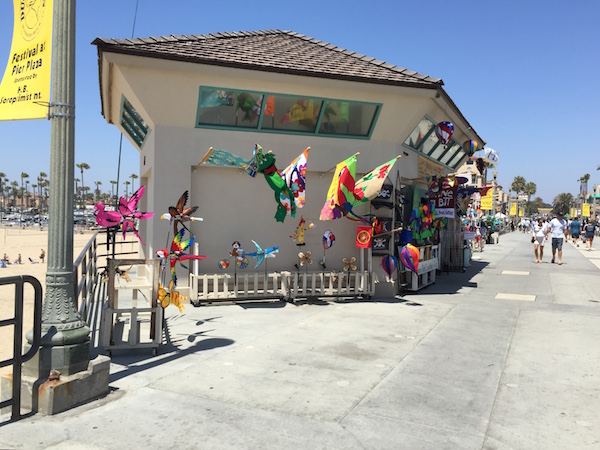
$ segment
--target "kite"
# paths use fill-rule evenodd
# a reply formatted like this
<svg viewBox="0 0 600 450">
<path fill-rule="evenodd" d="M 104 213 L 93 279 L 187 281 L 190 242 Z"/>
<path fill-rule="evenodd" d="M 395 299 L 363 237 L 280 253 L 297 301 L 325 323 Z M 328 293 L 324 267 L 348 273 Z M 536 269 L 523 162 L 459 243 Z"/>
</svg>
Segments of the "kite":
<svg viewBox="0 0 600 450">
<path fill-rule="evenodd" d="M 496 151 L 494 149 L 490 148 L 485 148 L 483 152 L 482 158 L 488 167 L 493 167 L 497 165 L 498 163 L 498 155 Z"/>
<path fill-rule="evenodd" d="M 254 177 L 256 173 L 255 157 L 246 160 L 241 157 L 224 150 L 216 150 L 211 146 L 208 151 L 194 168 L 196 169 L 203 164 L 208 164 L 221 167 L 237 167 L 244 170 L 252 177 Z"/>
<path fill-rule="evenodd" d="M 296 208 L 303 208 L 305 204 L 306 190 L 306 174 L 307 158 L 310 147 L 309 147 L 289 164 L 281 173 L 281 176 L 284 180 L 292 196 Z M 293 200 L 285 195 L 281 199 L 281 203 L 286 207 L 287 215 L 292 215 L 292 209 L 291 204 L 287 204 L 287 202 Z"/>
<path fill-rule="evenodd" d="M 436 135 L 442 144 L 446 145 L 449 141 L 452 135 L 454 130 L 454 126 L 451 122 L 445 121 L 446 122 L 441 122 L 437 124 L 435 131 Z"/>
<path fill-rule="evenodd" d="M 418 265 L 419 261 L 420 253 L 418 248 L 409 243 L 402 248 L 400 254 L 400 259 L 403 265 L 408 269 L 416 274 L 418 273 Z"/>
<path fill-rule="evenodd" d="M 276 254 L 279 250 L 279 246 L 271 247 L 263 250 L 256 241 L 252 240 L 252 241 L 256 247 L 257 251 L 252 253 L 247 253 L 246 256 L 257 258 L 257 262 L 255 266 L 255 269 L 259 267 L 262 263 L 265 258 L 275 258 Z"/>
<path fill-rule="evenodd" d="M 268 184 L 273 190 L 275 194 L 275 199 L 278 205 L 275 217 L 278 222 L 283 222 L 288 213 L 287 205 L 289 208 L 289 214 L 294 218 L 296 208 L 294 203 L 291 199 L 290 190 L 275 165 L 275 155 L 271 152 L 263 153 L 260 146 L 256 143 L 255 148 L 255 155 L 258 172 L 263 174 Z"/>
<path fill-rule="evenodd" d="M 184 222 L 195 221 L 203 221 L 203 218 L 193 217 L 190 216 L 197 211 L 198 207 L 197 206 L 185 208 L 185 205 L 188 200 L 188 191 L 186 190 L 179 199 L 176 206 L 169 206 L 169 212 L 162 215 L 160 219 L 166 219 L 173 222 L 173 227 L 174 235 L 177 235 L 177 226 L 178 222 L 185 230 L 191 231 L 185 226 Z"/>
<path fill-rule="evenodd" d="M 337 164 L 333 178 L 327 194 L 327 199 L 320 213 L 320 220 L 324 221 L 337 219 L 348 215 L 352 208 L 352 204 L 356 199 L 354 195 L 356 165 L 358 152 L 347 159 Z"/>
<path fill-rule="evenodd" d="M 396 269 L 398 261 L 397 260 L 394 255 L 388 255 L 384 257 L 383 256 L 381 264 L 383 269 L 390 278 Z"/>
<path fill-rule="evenodd" d="M 395 163 L 401 156 L 401 155 L 377 167 L 356 182 L 354 190 L 354 195 L 356 199 L 353 203 L 353 207 L 358 206 L 375 198 L 380 194 L 384 182 L 389 172 L 393 167 Z"/>
<path fill-rule="evenodd" d="M 170 252 L 167 248 L 156 251 L 156 255 L 160 258 L 170 260 L 171 276 L 175 286 L 177 283 L 177 279 L 175 271 L 175 264 L 179 261 L 180 265 L 188 270 L 187 266 L 182 263 L 182 261 L 193 260 L 203 260 L 208 258 L 208 256 L 187 254 L 182 253 L 192 245 L 194 241 L 193 237 L 187 240 L 183 240 L 185 231 L 182 227 L 176 234 L 172 242 Z"/>
</svg>

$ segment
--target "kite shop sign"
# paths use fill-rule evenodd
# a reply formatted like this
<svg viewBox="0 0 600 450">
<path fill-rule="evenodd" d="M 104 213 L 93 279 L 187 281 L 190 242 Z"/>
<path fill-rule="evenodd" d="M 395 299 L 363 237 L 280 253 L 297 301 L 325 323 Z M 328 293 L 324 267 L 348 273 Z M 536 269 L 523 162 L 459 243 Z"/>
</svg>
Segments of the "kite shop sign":
<svg viewBox="0 0 600 450">
<path fill-rule="evenodd" d="M 456 191 L 455 187 L 452 187 L 444 189 L 440 189 L 438 193 L 431 199 L 435 207 L 437 217 L 455 218 L 455 199 Z"/>
</svg>

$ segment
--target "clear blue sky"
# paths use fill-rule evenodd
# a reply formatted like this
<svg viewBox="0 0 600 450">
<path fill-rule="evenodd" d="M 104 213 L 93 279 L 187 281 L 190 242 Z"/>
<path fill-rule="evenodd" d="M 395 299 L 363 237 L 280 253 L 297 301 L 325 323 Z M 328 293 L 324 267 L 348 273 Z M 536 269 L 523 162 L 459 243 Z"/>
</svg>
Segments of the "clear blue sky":
<svg viewBox="0 0 600 450">
<path fill-rule="evenodd" d="M 498 180 L 506 189 L 518 174 L 537 184 L 537 196 L 550 203 L 561 192 L 579 193 L 579 177 L 587 173 L 591 175 L 589 186 L 600 183 L 600 146 L 596 138 L 600 121 L 600 91 L 596 85 L 600 74 L 600 2 L 596 0 L 560 1 L 555 0 L 459 1 L 321 1 L 305 0 L 300 2 L 183 0 L 175 2 L 140 0 L 135 30 L 135 37 L 176 34 L 202 34 L 223 31 L 274 29 L 291 30 L 428 75 L 443 78 L 447 92 L 487 145 L 499 151 Z M 76 106 L 76 163 L 86 162 L 92 168 L 84 173 L 85 184 L 93 188 L 93 181 L 101 180 L 103 191 L 110 191 L 110 180 L 116 180 L 120 135 L 116 128 L 107 124 L 101 114 L 96 46 L 89 45 L 95 37 L 131 37 L 136 0 L 105 0 L 101 2 L 81 1 L 77 3 Z M 45 120 L 0 123 L 0 170 L 12 180 L 20 180 L 20 172 L 27 172 L 34 182 L 40 172 L 49 172 L 50 123 Z M 3 0 L 0 5 L 0 77 L 3 73 L 9 56 L 13 16 L 12 1 Z M 138 152 L 124 139 L 121 173 L 121 183 L 132 173 L 138 174 Z"/>
</svg>

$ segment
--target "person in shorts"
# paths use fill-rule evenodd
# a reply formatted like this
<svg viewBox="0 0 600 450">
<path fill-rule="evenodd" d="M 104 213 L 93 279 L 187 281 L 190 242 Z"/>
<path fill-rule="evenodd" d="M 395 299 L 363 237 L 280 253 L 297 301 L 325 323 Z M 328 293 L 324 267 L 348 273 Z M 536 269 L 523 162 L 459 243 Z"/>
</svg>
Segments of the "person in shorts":
<svg viewBox="0 0 600 450">
<path fill-rule="evenodd" d="M 583 229 L 585 233 L 585 237 L 587 246 L 587 250 L 590 251 L 592 250 L 592 244 L 595 232 L 596 227 L 594 223 L 591 219 L 588 219 Z"/>
<path fill-rule="evenodd" d="M 552 258 L 551 262 L 555 263 L 556 252 L 558 249 L 558 264 L 562 266 L 562 249 L 563 243 L 568 227 L 567 223 L 564 219 L 564 212 L 558 212 L 556 218 L 552 219 L 549 224 L 546 236 L 551 233 L 552 243 Z"/>
<path fill-rule="evenodd" d="M 576 216 L 572 222 L 571 220 L 570 226 L 570 230 L 573 244 L 576 244 L 577 248 L 579 245 L 578 240 L 580 236 L 582 224 L 579 221 L 577 217 Z"/>
<path fill-rule="evenodd" d="M 544 246 L 546 242 L 546 239 L 548 224 L 544 222 L 542 218 L 539 218 L 537 222 L 534 221 L 531 229 L 532 233 L 532 241 L 534 245 L 534 252 L 536 258 L 535 263 L 542 263 L 543 254 Z M 539 251 L 539 258 L 538 255 L 538 249 Z"/>
</svg>

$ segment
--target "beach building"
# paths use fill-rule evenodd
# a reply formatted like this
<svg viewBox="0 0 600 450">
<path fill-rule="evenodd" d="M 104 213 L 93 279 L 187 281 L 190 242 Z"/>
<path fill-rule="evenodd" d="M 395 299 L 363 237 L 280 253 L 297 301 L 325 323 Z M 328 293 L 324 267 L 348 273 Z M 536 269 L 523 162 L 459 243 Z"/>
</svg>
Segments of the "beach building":
<svg viewBox="0 0 600 450">
<path fill-rule="evenodd" d="M 146 186 L 139 209 L 156 212 L 155 218 L 140 222 L 141 256 L 150 258 L 173 239 L 173 226 L 159 218 L 188 190 L 188 205 L 199 206 L 195 215 L 204 219 L 187 225 L 195 237 L 199 254 L 210 256 L 192 269 L 201 273 L 230 273 L 254 270 L 255 259 L 244 270 L 232 263 L 222 271 L 218 263 L 230 257 L 234 240 L 247 252 L 257 252 L 253 240 L 263 248 L 280 247 L 275 258 L 269 258 L 255 271 L 344 271 L 353 257 L 358 267 L 378 275 L 377 295 L 388 295 L 395 290 L 380 265 L 382 255 L 397 253 L 400 232 L 378 242 L 371 261 L 357 246 L 357 222 L 343 218 L 327 221 L 319 220 L 337 164 L 357 153 L 356 179 L 397 156 L 401 156 L 387 176 L 385 184 L 392 192 L 382 203 L 369 202 L 360 207 L 358 214 L 373 214 L 392 229 L 405 225 L 414 199 L 425 197 L 427 178 L 454 173 L 468 158 L 461 144 L 469 138 L 485 144 L 444 89 L 441 80 L 290 31 L 271 30 L 200 35 L 176 35 L 129 39 L 96 39 L 102 113 L 107 122 L 115 125 L 140 152 L 140 185 Z M 256 144 L 275 155 L 275 166 L 280 172 L 308 147 L 304 207 L 279 222 L 274 217 L 278 209 L 277 196 L 262 174 L 251 177 L 243 164 L 251 159 Z M 455 130 L 446 145 L 434 133 L 437 123 L 451 121 Z M 304 247 L 292 238 L 301 218 L 315 226 L 304 231 Z M 323 247 L 323 235 L 329 229 L 336 241 L 328 250 Z M 178 267 L 179 286 L 187 287 L 188 279 Z M 312 266 L 305 258 L 311 251 Z M 299 253 L 306 255 L 300 262 Z"/>
</svg>

